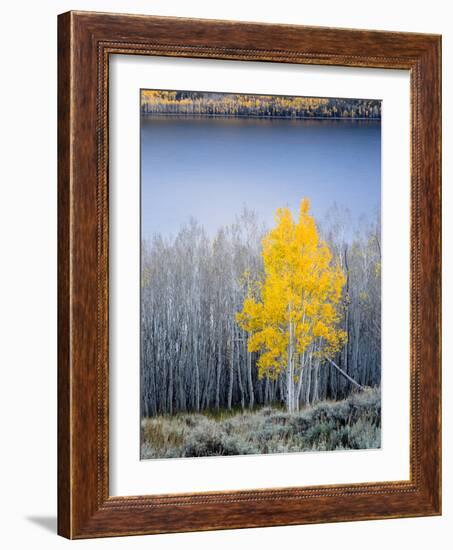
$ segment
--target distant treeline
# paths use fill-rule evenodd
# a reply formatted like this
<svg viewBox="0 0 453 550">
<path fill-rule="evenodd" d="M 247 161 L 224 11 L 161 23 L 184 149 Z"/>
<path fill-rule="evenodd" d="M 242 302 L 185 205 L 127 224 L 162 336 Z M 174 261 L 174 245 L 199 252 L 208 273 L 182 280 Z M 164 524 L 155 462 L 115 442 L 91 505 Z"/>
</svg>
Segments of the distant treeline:
<svg viewBox="0 0 453 550">
<path fill-rule="evenodd" d="M 141 90 L 141 114 L 168 114 L 194 116 L 226 116 L 239 117 L 243 116 L 258 117 L 303 118 L 354 118 L 381 119 L 381 104 L 380 100 L 358 99 L 321 98 L 257 95 L 203 92 L 181 91 Z"/>
</svg>

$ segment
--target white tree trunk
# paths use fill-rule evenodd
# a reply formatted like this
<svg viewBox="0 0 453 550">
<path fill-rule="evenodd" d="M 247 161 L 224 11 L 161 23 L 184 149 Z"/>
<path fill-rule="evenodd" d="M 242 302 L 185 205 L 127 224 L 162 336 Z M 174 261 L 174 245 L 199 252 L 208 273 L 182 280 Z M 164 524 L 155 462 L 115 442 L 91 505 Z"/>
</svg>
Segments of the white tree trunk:
<svg viewBox="0 0 453 550">
<path fill-rule="evenodd" d="M 293 359 L 293 329 L 291 319 L 289 322 L 289 342 L 288 346 L 287 383 L 287 408 L 288 412 L 294 412 L 295 408 L 294 403 L 294 382 Z"/>
</svg>

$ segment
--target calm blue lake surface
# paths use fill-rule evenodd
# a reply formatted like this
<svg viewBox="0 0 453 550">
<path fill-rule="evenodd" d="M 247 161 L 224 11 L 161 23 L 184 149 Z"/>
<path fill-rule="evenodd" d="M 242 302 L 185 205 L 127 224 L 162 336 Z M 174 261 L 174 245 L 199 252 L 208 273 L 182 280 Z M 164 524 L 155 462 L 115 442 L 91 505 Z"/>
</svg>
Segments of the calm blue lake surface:
<svg viewBox="0 0 453 550">
<path fill-rule="evenodd" d="M 254 210 L 267 225 L 272 225 L 276 207 L 289 206 L 296 214 L 301 198 L 310 198 L 313 213 L 320 221 L 334 203 L 348 208 L 355 221 L 361 216 L 372 217 L 380 206 L 381 152 L 381 121 L 257 119 L 159 116 L 141 116 L 141 131 L 142 237 L 147 238 L 156 233 L 173 236 L 192 216 L 198 220 L 211 235 L 222 225 L 231 223 L 244 206 Z"/>
</svg>

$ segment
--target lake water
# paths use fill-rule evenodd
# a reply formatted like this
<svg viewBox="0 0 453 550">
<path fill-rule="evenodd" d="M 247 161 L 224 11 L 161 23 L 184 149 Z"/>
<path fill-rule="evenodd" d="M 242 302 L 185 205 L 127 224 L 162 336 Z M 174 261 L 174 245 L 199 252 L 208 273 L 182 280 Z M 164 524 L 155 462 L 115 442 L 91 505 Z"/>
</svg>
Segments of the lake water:
<svg viewBox="0 0 453 550">
<path fill-rule="evenodd" d="M 381 155 L 381 121 L 365 120 L 305 120 L 152 116 L 141 116 L 141 158 L 142 234 L 145 239 L 155 233 L 173 234 L 192 217 L 202 223 L 210 234 L 214 234 L 219 226 L 231 223 L 244 206 L 253 209 L 267 225 L 271 226 L 276 208 L 289 205 L 296 213 L 301 199 L 306 196 L 310 199 L 313 213 L 320 221 L 334 203 L 349 209 L 354 220 L 362 216 L 373 217 L 380 205 Z"/>
</svg>

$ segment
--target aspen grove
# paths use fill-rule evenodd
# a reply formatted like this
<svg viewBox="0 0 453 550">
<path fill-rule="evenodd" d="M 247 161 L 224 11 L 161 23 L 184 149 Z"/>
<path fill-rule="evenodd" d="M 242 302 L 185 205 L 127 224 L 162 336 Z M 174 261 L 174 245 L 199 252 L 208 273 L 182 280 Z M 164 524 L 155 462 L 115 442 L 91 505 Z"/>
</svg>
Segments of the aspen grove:
<svg viewBox="0 0 453 550">
<path fill-rule="evenodd" d="M 323 224 L 317 224 L 310 213 L 309 201 L 303 200 L 296 220 L 287 208 L 277 209 L 274 228 L 268 229 L 261 225 L 255 214 L 245 209 L 230 226 L 220 228 L 213 238 L 194 220 L 182 227 L 175 238 L 156 236 L 142 244 L 141 321 L 141 403 L 142 417 L 181 413 L 255 408 L 262 406 L 284 407 L 289 413 L 327 399 L 341 400 L 360 387 L 380 387 L 380 289 L 381 251 L 379 222 L 364 224 L 351 236 L 347 231 L 349 224 L 347 212 L 334 206 Z"/>
</svg>

